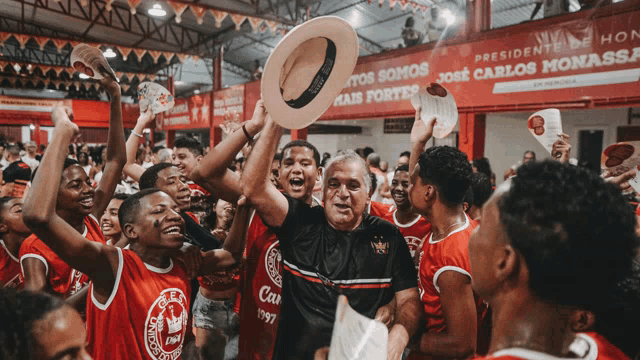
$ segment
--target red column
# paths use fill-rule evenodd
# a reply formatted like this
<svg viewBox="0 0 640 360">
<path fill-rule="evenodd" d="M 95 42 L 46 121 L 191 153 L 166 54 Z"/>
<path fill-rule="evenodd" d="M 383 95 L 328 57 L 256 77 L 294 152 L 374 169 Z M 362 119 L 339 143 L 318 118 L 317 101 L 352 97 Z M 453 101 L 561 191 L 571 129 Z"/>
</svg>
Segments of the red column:
<svg viewBox="0 0 640 360">
<path fill-rule="evenodd" d="M 459 129 L 459 149 L 467 154 L 468 158 L 471 160 L 483 157 L 484 155 L 484 150 L 486 126 L 486 114 L 463 113 L 465 114 L 460 114 Z"/>
<path fill-rule="evenodd" d="M 155 132 L 155 126 L 152 126 L 150 129 L 150 135 L 149 133 L 150 146 L 153 147 L 155 146 L 155 140 L 154 142 Z"/>
<path fill-rule="evenodd" d="M 40 135 L 40 125 L 38 120 L 35 124 L 35 130 L 31 133 L 33 134 L 33 138 L 32 140 L 36 142 L 37 149 L 39 150 L 41 142 Z"/>
<path fill-rule="evenodd" d="M 308 130 L 308 128 L 302 128 L 304 129 L 292 130 L 291 131 L 291 140 L 307 140 Z"/>
<path fill-rule="evenodd" d="M 210 128 L 210 148 L 212 149 L 218 144 L 222 141 L 222 131 L 220 127 L 219 126 L 215 126 Z"/>
</svg>

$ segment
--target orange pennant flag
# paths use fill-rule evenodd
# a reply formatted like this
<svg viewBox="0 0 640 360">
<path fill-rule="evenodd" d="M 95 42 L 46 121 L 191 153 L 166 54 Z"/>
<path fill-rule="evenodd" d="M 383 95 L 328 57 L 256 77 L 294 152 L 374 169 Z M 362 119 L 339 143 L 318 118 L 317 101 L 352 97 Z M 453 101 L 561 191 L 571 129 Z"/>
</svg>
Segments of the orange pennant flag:
<svg viewBox="0 0 640 360">
<path fill-rule="evenodd" d="M 176 53 L 175 55 L 177 56 L 180 62 L 180 63 L 184 63 L 184 60 L 191 55 L 183 53 Z"/>
<path fill-rule="evenodd" d="M 125 93 L 129 90 L 130 86 L 129 84 L 121 84 L 122 93 L 124 94 Z"/>
<path fill-rule="evenodd" d="M 400 2 L 401 8 L 403 12 L 407 10 L 406 9 L 409 3 L 409 0 L 398 0 L 399 4 Z"/>
<path fill-rule="evenodd" d="M 130 7 L 130 10 L 131 14 L 135 15 L 136 13 L 136 7 L 140 4 L 141 0 L 127 0 L 128 3 Z"/>
<path fill-rule="evenodd" d="M 236 25 L 236 30 L 240 30 L 242 24 L 247 18 L 247 16 L 246 15 L 236 14 L 229 14 Z"/>
<path fill-rule="evenodd" d="M 54 39 L 56 38 L 52 39 L 52 40 L 59 53 L 60 53 L 63 48 L 67 45 L 68 41 L 63 39 Z"/>
<path fill-rule="evenodd" d="M 250 17 L 248 17 L 248 19 L 252 28 L 254 33 L 258 32 L 260 25 L 264 20 L 260 18 Z"/>
<path fill-rule="evenodd" d="M 126 73 L 128 79 L 131 83 L 133 81 L 136 75 L 135 73 Z"/>
<path fill-rule="evenodd" d="M 114 0 L 106 0 L 105 9 L 108 11 L 112 11 L 112 4 Z"/>
<path fill-rule="evenodd" d="M 47 37 L 33 36 L 35 37 L 33 37 L 40 47 L 40 50 L 43 51 L 45 46 L 49 41 L 50 39 Z"/>
<path fill-rule="evenodd" d="M 164 52 L 163 55 L 166 60 L 167 63 L 170 63 L 171 61 L 171 60 L 175 54 L 171 52 Z"/>
<path fill-rule="evenodd" d="M 149 50 L 145 49 L 133 49 L 133 50 L 137 57 L 139 62 L 143 61 L 142 60 L 142 59 L 147 52 Z"/>
<path fill-rule="evenodd" d="M 21 49 L 24 49 L 26 44 L 28 41 L 30 37 L 29 35 L 21 34 L 13 34 L 13 36 L 20 44 Z"/>
<path fill-rule="evenodd" d="M 275 35 L 279 24 L 278 22 L 270 20 L 266 20 L 265 22 L 267 26 L 270 30 L 273 35 Z"/>
<path fill-rule="evenodd" d="M 0 32 L 0 46 L 4 46 L 4 42 L 10 38 L 12 34 L 7 32 Z"/>
<path fill-rule="evenodd" d="M 49 71 L 51 70 L 52 66 L 46 65 L 40 65 L 39 67 L 43 75 L 46 76 Z"/>
<path fill-rule="evenodd" d="M 116 72 L 116 76 L 117 78 L 122 80 L 123 76 L 124 76 L 124 72 Z"/>
<path fill-rule="evenodd" d="M 116 46 L 116 49 L 120 52 L 123 57 L 123 59 L 125 62 L 133 49 L 128 47 L 118 46 Z"/>
<path fill-rule="evenodd" d="M 205 14 L 206 14 L 208 9 L 207 8 L 195 5 L 190 5 L 190 8 L 196 17 L 198 25 L 202 25 L 203 23 Z"/>
<path fill-rule="evenodd" d="M 161 51 L 152 50 L 148 50 L 149 55 L 153 58 L 155 64 L 156 63 L 157 65 L 160 55 L 161 57 L 162 53 Z"/>
<path fill-rule="evenodd" d="M 216 23 L 216 27 L 220 27 L 223 20 L 227 17 L 228 13 L 223 11 L 217 10 L 212 10 L 214 9 L 210 10 L 210 11 L 214 17 Z"/>
<path fill-rule="evenodd" d="M 179 2 L 169 0 L 168 2 L 169 4 L 173 9 L 176 15 L 176 23 L 180 23 L 182 19 L 181 20 L 181 16 L 184 12 L 188 6 L 188 4 L 186 4 Z"/>
<path fill-rule="evenodd" d="M 198 64 L 200 60 L 200 57 L 196 55 L 191 55 L 192 61 L 193 59 L 194 64 Z"/>
<path fill-rule="evenodd" d="M 156 74 L 149 74 L 149 76 L 148 76 L 151 81 L 155 81 L 155 80 L 157 76 Z"/>
</svg>

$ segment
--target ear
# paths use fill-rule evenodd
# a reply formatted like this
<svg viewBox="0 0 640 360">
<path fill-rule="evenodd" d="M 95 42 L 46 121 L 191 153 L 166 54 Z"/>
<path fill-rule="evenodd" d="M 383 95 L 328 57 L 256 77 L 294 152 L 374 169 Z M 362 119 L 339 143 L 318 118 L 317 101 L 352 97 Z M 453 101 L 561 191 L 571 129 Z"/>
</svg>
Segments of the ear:
<svg viewBox="0 0 640 360">
<path fill-rule="evenodd" d="M 123 234 L 125 235 L 125 237 L 131 240 L 137 240 L 138 238 L 137 230 L 135 228 L 133 224 L 129 223 L 128 223 L 123 226 L 121 226 Z"/>
<path fill-rule="evenodd" d="M 8 231 L 8 227 L 5 223 L 1 223 L 0 226 L 0 233 L 6 233 Z"/>
<path fill-rule="evenodd" d="M 434 202 L 437 196 L 437 191 L 435 186 L 431 185 L 427 185 L 425 186 L 424 199 L 426 203 L 429 203 Z"/>
<path fill-rule="evenodd" d="M 510 245 L 504 245 L 503 249 L 498 250 L 498 257 L 495 265 L 496 278 L 501 281 L 504 281 L 519 271 L 520 261 L 517 253 L 514 248 Z"/>
<path fill-rule="evenodd" d="M 203 156 L 201 155 L 200 155 L 196 157 L 196 160 L 198 163 L 202 160 Z"/>
<path fill-rule="evenodd" d="M 584 310 L 575 310 L 571 315 L 570 319 L 570 323 L 571 329 L 575 332 L 580 332 L 591 331 L 595 323 L 595 316 L 592 312 Z"/>
<path fill-rule="evenodd" d="M 321 179 L 322 179 L 322 177 L 324 173 L 324 169 L 322 167 L 318 167 L 317 170 L 317 177 Z"/>
</svg>

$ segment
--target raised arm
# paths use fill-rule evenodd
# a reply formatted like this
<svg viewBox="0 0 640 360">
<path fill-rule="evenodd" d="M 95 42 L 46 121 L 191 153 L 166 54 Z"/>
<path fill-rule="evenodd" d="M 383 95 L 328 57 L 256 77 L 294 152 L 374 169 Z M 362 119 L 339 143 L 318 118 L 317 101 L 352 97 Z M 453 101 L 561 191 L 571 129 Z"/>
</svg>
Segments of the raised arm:
<svg viewBox="0 0 640 360">
<path fill-rule="evenodd" d="M 113 286 L 118 259 L 114 248 L 90 241 L 85 238 L 56 214 L 55 207 L 62 174 L 64 161 L 68 144 L 79 132 L 78 126 L 70 121 L 71 109 L 58 107 L 53 110 L 52 117 L 55 127 L 52 141 L 42 160 L 38 171 L 33 181 L 33 189 L 24 201 L 23 214 L 24 221 L 34 233 L 71 267 L 88 275 L 94 283 L 99 295 L 105 293 L 105 301 Z"/>
<path fill-rule="evenodd" d="M 201 270 L 201 274 L 205 275 L 231 266 L 241 262 L 243 253 L 245 247 L 250 218 L 251 206 L 247 203 L 246 198 L 241 197 L 238 203 L 237 210 L 228 235 L 223 245 L 223 249 L 209 251 L 205 253 Z"/>
<path fill-rule="evenodd" d="M 421 108 L 417 108 L 415 116 L 415 120 L 411 131 L 410 138 L 411 154 L 410 156 L 409 171 L 412 172 L 417 164 L 419 157 L 424 150 L 428 141 L 432 136 L 433 132 L 433 128 L 436 122 L 436 118 L 434 117 L 429 120 L 429 125 L 426 125 L 421 119 Z"/>
<path fill-rule="evenodd" d="M 230 134 L 219 144 L 212 149 L 198 164 L 191 173 L 190 178 L 195 182 L 219 198 L 232 203 L 237 202 L 242 192 L 239 182 L 240 176 L 227 168 L 249 140 L 244 131 L 245 129 L 249 136 L 253 138 L 257 133 L 261 131 L 264 125 L 266 114 L 262 100 L 259 100 L 256 105 L 252 119 L 243 124 L 244 130 L 240 127 Z"/>
<path fill-rule="evenodd" d="M 126 163 L 123 170 L 125 174 L 129 176 L 137 182 L 138 182 L 145 170 L 143 167 L 135 163 L 135 159 L 136 155 L 144 129 L 154 120 L 154 116 L 149 106 L 145 112 L 141 113 L 126 143 Z"/>
<path fill-rule="evenodd" d="M 287 215 L 289 206 L 286 198 L 271 182 L 268 176 L 273 158 L 278 144 L 284 130 L 279 126 L 269 117 L 267 117 L 266 124 L 259 139 L 250 154 L 240 179 L 240 186 L 244 194 L 248 200 L 254 207 L 258 214 L 267 225 L 278 227 L 282 225 Z"/>
<path fill-rule="evenodd" d="M 110 96 L 110 116 L 108 137 L 107 144 L 106 161 L 103 171 L 103 175 L 94 195 L 94 206 L 91 213 L 97 218 L 101 217 L 112 197 L 117 185 L 120 181 L 120 177 L 124 166 L 126 162 L 126 151 L 122 119 L 121 98 L 121 92 L 119 84 L 110 78 L 105 78 L 100 82 Z"/>
<path fill-rule="evenodd" d="M 395 302 L 395 322 L 390 330 L 388 340 L 388 359 L 392 360 L 401 359 L 402 354 L 410 339 L 416 331 L 420 322 L 422 315 L 422 311 L 417 288 L 410 288 L 395 293 L 393 302 Z"/>
</svg>

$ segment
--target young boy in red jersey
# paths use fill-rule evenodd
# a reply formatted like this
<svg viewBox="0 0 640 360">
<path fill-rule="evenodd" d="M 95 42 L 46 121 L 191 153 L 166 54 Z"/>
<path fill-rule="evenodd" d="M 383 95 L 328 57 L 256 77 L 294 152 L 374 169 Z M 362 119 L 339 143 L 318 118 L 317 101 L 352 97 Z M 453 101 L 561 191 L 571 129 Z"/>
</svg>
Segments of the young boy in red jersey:
<svg viewBox="0 0 640 360">
<path fill-rule="evenodd" d="M 126 161 L 125 152 L 124 131 L 122 126 L 121 91 L 117 82 L 108 77 L 100 81 L 111 98 L 109 130 L 104 174 L 98 187 L 94 189 L 86 172 L 74 159 L 64 159 L 59 164 L 60 169 L 56 169 L 57 179 L 51 179 L 53 173 L 43 172 L 42 166 L 37 170 L 36 175 L 48 176 L 49 184 L 55 183 L 61 185 L 54 188 L 48 187 L 56 196 L 55 210 L 56 216 L 92 242 L 105 243 L 98 220 L 104 212 L 120 180 L 121 172 Z M 67 298 L 83 289 L 89 281 L 88 277 L 68 264 L 56 254 L 35 233 L 24 241 L 20 250 L 20 259 L 25 280 L 25 289 L 35 291 L 48 291 Z M 74 298 L 79 309 L 84 308 L 84 296 L 80 294 Z M 32 188 L 37 194 L 42 190 Z M 67 148 L 69 140 L 62 147 Z M 52 145 L 49 149 L 56 148 Z"/>
<path fill-rule="evenodd" d="M 482 209 L 482 221 L 469 242 L 469 252 L 473 277 L 473 288 L 493 309 L 492 339 L 487 359 L 573 359 L 624 360 L 630 358 L 610 342 L 604 335 L 591 332 L 575 334 L 576 315 L 580 316 L 580 310 L 586 310 L 596 314 L 596 332 L 599 320 L 602 329 L 609 322 L 617 322 L 601 305 L 611 301 L 611 288 L 630 276 L 638 243 L 634 232 L 635 216 L 618 189 L 587 170 L 551 161 L 521 165 L 514 177 L 499 188 Z M 634 329 L 629 331 L 629 337 L 636 334 Z"/>
<path fill-rule="evenodd" d="M 119 220 L 125 236 L 129 239 L 130 251 L 87 240 L 56 213 L 57 190 L 61 178 L 66 146 L 79 132 L 78 126 L 70 121 L 71 109 L 56 108 L 51 115 L 55 126 L 53 139 L 33 183 L 33 190 L 25 200 L 24 215 L 25 222 L 63 260 L 88 276 L 92 283 L 87 301 L 87 327 L 91 353 L 95 359 L 139 359 L 180 358 L 189 315 L 189 281 L 182 265 L 174 266 L 171 255 L 183 247 L 185 222 L 179 214 L 180 208 L 171 197 L 158 189 L 147 189 L 133 195 L 122 204 L 119 211 Z M 205 274 L 234 265 L 242 254 L 243 242 L 228 242 L 223 250 L 214 250 L 204 253 L 195 247 L 188 254 L 189 263 L 194 264 L 194 272 Z M 248 216 L 248 208 L 243 204 L 244 211 L 238 210 L 238 217 Z"/>
<path fill-rule="evenodd" d="M 22 199 L 9 197 L 1 197 L 0 203 L 0 288 L 15 288 L 22 289 L 24 280 L 21 270 L 19 260 L 19 250 L 22 243 L 31 233 L 31 230 L 27 228 L 22 219 Z"/>
</svg>

